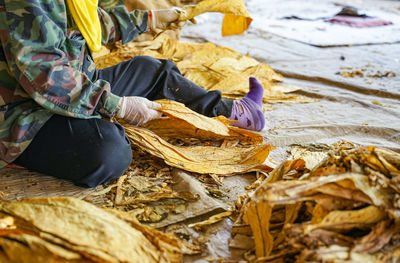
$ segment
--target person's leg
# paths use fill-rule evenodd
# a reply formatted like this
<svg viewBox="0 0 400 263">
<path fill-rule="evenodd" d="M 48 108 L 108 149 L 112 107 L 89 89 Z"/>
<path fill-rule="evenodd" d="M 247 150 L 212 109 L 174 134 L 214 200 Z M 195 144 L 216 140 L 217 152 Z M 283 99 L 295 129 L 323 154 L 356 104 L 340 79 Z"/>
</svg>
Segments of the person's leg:
<svg viewBox="0 0 400 263">
<path fill-rule="evenodd" d="M 14 163 L 35 171 L 61 178 L 71 180 L 77 185 L 88 187 L 93 187 L 106 182 L 120 177 L 129 166 L 132 160 L 132 153 L 129 140 L 126 138 L 124 130 L 119 124 L 99 119 L 76 119 L 58 115 L 54 115 L 40 130 L 26 150 L 22 154 Z"/>
<path fill-rule="evenodd" d="M 106 80 L 110 83 L 114 94 L 121 96 L 140 96 L 153 100 L 165 98 L 177 101 L 182 103 L 193 110 L 207 116 L 214 116 L 223 115 L 227 117 L 231 115 L 233 103 L 232 100 L 222 99 L 220 91 L 208 91 L 204 89 L 182 76 L 175 64 L 171 61 L 167 60 L 161 60 L 145 56 L 136 56 L 130 60 L 122 62 L 117 65 L 98 71 L 98 78 Z"/>
</svg>

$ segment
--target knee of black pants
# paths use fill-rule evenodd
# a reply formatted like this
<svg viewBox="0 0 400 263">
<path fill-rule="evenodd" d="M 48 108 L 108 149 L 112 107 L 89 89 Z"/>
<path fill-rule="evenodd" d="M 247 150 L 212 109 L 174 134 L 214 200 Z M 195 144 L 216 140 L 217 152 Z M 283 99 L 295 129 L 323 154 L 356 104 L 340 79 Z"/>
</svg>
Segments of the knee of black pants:
<svg viewBox="0 0 400 263">
<path fill-rule="evenodd" d="M 161 60 L 148 56 L 134 56 L 129 62 L 135 65 L 135 69 L 142 67 L 146 70 L 142 71 L 145 75 L 146 74 L 152 75 L 159 70 L 162 65 L 163 64 Z"/>
<path fill-rule="evenodd" d="M 140 55 L 139 56 L 135 56 L 130 60 L 133 61 L 136 63 L 147 64 L 154 64 L 159 65 L 161 64 L 160 60 L 153 57 L 148 56 L 144 56 Z"/>
<path fill-rule="evenodd" d="M 135 65 L 139 65 L 145 68 L 145 69 L 144 73 L 153 76 L 157 79 L 159 75 L 163 75 L 163 72 L 168 72 L 175 71 L 180 74 L 180 72 L 178 68 L 174 62 L 170 60 L 162 59 L 157 59 L 153 57 L 147 56 L 136 56 L 131 59 L 131 63 L 134 63 Z"/>
<path fill-rule="evenodd" d="M 100 141 L 95 152 L 87 159 L 88 165 L 90 170 L 85 174 L 76 177 L 75 184 L 86 187 L 95 187 L 99 185 L 118 178 L 127 170 L 132 161 L 132 151 L 129 142 L 125 135 L 118 135 L 106 138 Z"/>
</svg>

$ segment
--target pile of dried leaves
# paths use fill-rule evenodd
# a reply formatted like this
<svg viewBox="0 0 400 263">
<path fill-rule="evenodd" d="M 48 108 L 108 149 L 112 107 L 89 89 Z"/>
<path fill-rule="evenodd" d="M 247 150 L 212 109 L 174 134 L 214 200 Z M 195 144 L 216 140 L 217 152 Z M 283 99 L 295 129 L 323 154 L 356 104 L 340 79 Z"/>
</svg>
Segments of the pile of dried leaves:
<svg viewBox="0 0 400 263">
<path fill-rule="evenodd" d="M 174 101 L 166 100 L 158 100 L 162 107 L 160 111 L 168 117 L 154 120 L 140 127 L 125 125 L 127 135 L 134 145 L 151 154 L 164 160 L 168 165 L 191 172 L 206 174 L 228 175 L 244 173 L 251 171 L 268 171 L 270 167 L 267 167 L 263 164 L 272 148 L 269 144 L 263 144 L 263 137 L 257 133 L 230 126 L 231 120 L 221 116 L 214 118 L 210 118 L 197 113 L 187 108 L 182 104 Z M 209 142 L 208 144 L 198 145 L 178 146 L 167 142 L 168 138 L 181 138 L 179 139 L 192 138 Z"/>
<path fill-rule="evenodd" d="M 263 139 L 260 134 L 230 126 L 231 121 L 223 117 L 212 118 L 206 117 L 187 108 L 182 104 L 174 101 L 160 100 L 161 110 L 166 117 L 154 120 L 141 127 L 124 124 L 125 130 L 132 143 L 133 153 L 133 162 L 127 172 L 116 181 L 107 186 L 104 190 L 85 197 L 85 199 L 103 207 L 116 208 L 135 216 L 143 223 L 157 223 L 165 219 L 170 213 L 179 214 L 186 210 L 189 203 L 197 201 L 199 197 L 195 194 L 185 191 L 175 191 L 171 188 L 175 183 L 173 177 L 173 167 L 178 168 L 191 173 L 202 181 L 212 196 L 220 194 L 219 187 L 220 177 L 256 171 L 266 173 L 272 170 L 269 166 L 263 164 L 272 149 L 270 145 L 263 143 Z"/>
<path fill-rule="evenodd" d="M 12 202 L 0 201 L 0 261 L 13 263 L 62 262 L 181 262 L 183 253 L 196 253 L 198 248 L 189 243 L 182 241 L 171 234 L 164 234 L 158 231 L 142 225 L 133 217 L 125 213 L 114 210 L 103 210 L 86 202 L 71 198 L 39 198 Z"/>
<path fill-rule="evenodd" d="M 285 162 L 279 167 L 261 184 L 244 204 L 238 202 L 241 213 L 233 229 L 232 247 L 251 248 L 247 255 L 251 261 L 276 262 L 396 262 L 400 259 L 400 200 L 400 154 L 383 148 L 355 146 L 349 143 L 339 143 L 320 164 L 310 170 L 306 168 L 306 163 L 302 158 Z M 254 244 L 252 239 L 248 239 L 249 235 L 254 237 Z"/>
</svg>

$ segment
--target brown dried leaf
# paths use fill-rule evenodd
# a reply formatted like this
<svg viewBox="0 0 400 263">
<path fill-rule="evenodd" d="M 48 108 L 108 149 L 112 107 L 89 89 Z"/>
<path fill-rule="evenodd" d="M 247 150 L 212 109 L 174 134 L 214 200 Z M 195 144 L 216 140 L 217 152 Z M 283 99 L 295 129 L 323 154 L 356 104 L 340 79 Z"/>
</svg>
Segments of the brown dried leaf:
<svg viewBox="0 0 400 263">
<path fill-rule="evenodd" d="M 202 252 L 202 248 L 199 246 L 185 241 L 179 238 L 170 232 L 166 234 L 159 231 L 150 227 L 139 223 L 136 218 L 129 214 L 125 212 L 113 209 L 107 210 L 107 211 L 117 216 L 117 217 L 130 224 L 133 228 L 138 229 L 160 250 L 164 253 L 168 255 L 168 258 L 173 259 L 171 262 L 179 262 L 182 258 L 181 254 L 190 255 L 198 254 Z"/>
<path fill-rule="evenodd" d="M 233 212 L 234 211 L 226 211 L 212 216 L 208 219 L 204 221 L 191 224 L 189 224 L 189 227 L 192 228 L 197 228 L 213 224 L 219 222 L 225 218 L 231 216 Z"/>
<path fill-rule="evenodd" d="M 379 222 L 374 226 L 369 234 L 356 241 L 356 244 L 353 251 L 357 252 L 366 253 L 364 252 L 370 253 L 374 253 L 379 251 L 383 246 L 387 245 L 394 234 L 399 231 L 399 226 L 393 225 L 393 221 L 389 220 Z"/>
<path fill-rule="evenodd" d="M 20 233 L 2 233 L 0 236 L 0 247 L 2 248 L 0 252 L 0 262 L 15 263 L 30 263 L 43 262 L 66 263 L 93 263 L 94 261 L 84 258 L 79 254 L 44 240 L 39 237 L 30 234 Z"/>
<path fill-rule="evenodd" d="M 273 238 L 269 231 L 269 223 L 271 215 L 272 210 L 272 206 L 264 202 L 248 202 L 245 207 L 245 212 L 243 216 L 244 222 L 250 225 L 254 236 L 255 247 L 256 253 L 257 258 L 265 257 L 270 255 L 272 251 L 273 247 Z"/>
<path fill-rule="evenodd" d="M 292 251 L 296 256 L 297 262 L 357 262 L 361 261 L 374 262 L 385 262 L 398 260 L 400 253 L 396 248 L 400 239 L 400 228 L 397 223 L 399 219 L 398 202 L 399 198 L 395 173 L 399 166 L 397 153 L 392 153 L 385 150 L 377 150 L 373 147 L 359 147 L 346 143 L 340 143 L 332 146 L 327 158 L 323 161 L 307 175 L 307 169 L 297 171 L 301 177 L 293 176 L 294 161 L 286 162 L 274 170 L 273 174 L 262 183 L 242 207 L 238 222 L 234 226 L 235 233 L 240 233 L 238 229 L 247 229 L 245 223 L 249 223 L 256 241 L 256 256 L 259 261 L 267 261 L 279 258 L 286 262 L 291 262 L 293 257 L 286 256 L 285 251 Z M 265 256 L 261 233 L 265 232 L 264 225 L 268 225 L 268 233 L 275 238 L 273 242 L 270 255 Z M 271 212 L 258 213 L 254 207 L 263 205 L 274 206 Z M 281 208 L 284 204 L 288 210 L 283 220 Z M 253 215 L 253 222 L 249 219 L 248 214 Z M 308 166 L 303 163 L 300 167 Z M 268 220 L 267 224 L 262 220 Z"/>
<path fill-rule="evenodd" d="M 346 211 L 333 211 L 329 213 L 324 217 L 320 223 L 312 225 L 306 226 L 306 233 L 320 228 L 327 229 L 333 229 L 338 231 L 345 230 L 353 228 L 363 228 L 372 224 L 379 222 L 386 216 L 386 212 L 374 206 L 369 206 L 360 210 Z"/>
</svg>

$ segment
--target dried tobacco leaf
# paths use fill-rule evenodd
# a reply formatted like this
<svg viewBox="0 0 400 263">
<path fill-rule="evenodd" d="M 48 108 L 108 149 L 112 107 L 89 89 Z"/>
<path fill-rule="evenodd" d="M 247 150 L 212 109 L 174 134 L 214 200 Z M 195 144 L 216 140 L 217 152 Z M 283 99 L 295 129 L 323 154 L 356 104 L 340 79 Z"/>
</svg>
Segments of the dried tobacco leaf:
<svg viewBox="0 0 400 263">
<path fill-rule="evenodd" d="M 222 116 L 212 118 L 206 117 L 195 112 L 186 107 L 182 104 L 174 101 L 166 100 L 158 100 L 158 101 L 163 107 L 159 110 L 171 118 L 160 118 L 151 121 L 142 126 L 154 132 L 162 138 L 195 138 L 207 140 L 239 140 L 240 143 L 245 144 L 260 144 L 263 142 L 263 138 L 260 134 L 250 131 L 231 126 L 228 125 L 233 122 Z"/>
<path fill-rule="evenodd" d="M 358 252 L 362 252 L 373 253 L 377 252 L 390 242 L 390 240 L 395 233 L 398 233 L 399 229 L 398 230 L 399 225 L 395 225 L 391 220 L 387 220 L 379 222 L 373 227 L 371 232 L 367 235 L 357 241 L 353 251 Z"/>
<path fill-rule="evenodd" d="M 0 235 L 0 246 L 2 249 L 0 252 L 0 262 L 15 263 L 29 263 L 44 262 L 67 263 L 91 263 L 95 261 L 83 258 L 80 254 L 64 248 L 61 246 L 55 245 L 29 233 L 22 233 L 24 232 L 15 233 L 9 232 L 4 235 Z"/>
<path fill-rule="evenodd" d="M 163 238 L 163 234 L 154 230 L 152 234 L 157 234 L 159 238 L 148 239 L 141 229 L 139 224 L 134 227 L 113 215 L 91 204 L 72 198 L 56 198 L 40 198 L 11 202 L 1 201 L 0 208 L 1 212 L 7 214 L 15 219 L 15 229 L 1 229 L 0 234 L 0 240 L 1 250 L 0 257 L 6 255 L 17 260 L 12 262 L 41 262 L 43 257 L 54 258 L 60 262 L 66 262 L 67 260 L 85 262 L 180 262 L 182 258 L 180 248 L 173 244 L 169 246 L 160 246 L 157 240 Z M 30 258 L 22 257 L 25 251 Z M 30 246 L 27 251 L 26 246 Z"/>
<path fill-rule="evenodd" d="M 179 238 L 175 235 L 170 233 L 162 233 L 159 231 L 148 226 L 138 223 L 137 219 L 128 213 L 121 211 L 113 209 L 106 210 L 113 214 L 122 220 L 130 224 L 134 228 L 139 230 L 145 235 L 147 239 L 151 240 L 152 242 L 159 250 L 168 255 L 168 258 L 172 259 L 171 262 L 179 262 L 182 258 L 182 253 L 186 255 L 192 255 L 197 254 L 202 252 L 202 248 L 199 246 L 185 241 Z"/>
<path fill-rule="evenodd" d="M 229 136 L 229 130 L 228 126 L 221 122 L 213 118 L 209 118 L 205 116 L 195 112 L 186 107 L 181 103 L 175 101 L 169 100 L 158 100 L 157 102 L 161 104 L 161 108 L 160 111 L 168 116 L 172 116 L 175 118 L 186 121 L 196 128 L 204 131 L 208 131 L 216 135 L 225 136 Z"/>
<path fill-rule="evenodd" d="M 384 211 L 374 206 L 369 206 L 358 210 L 334 211 L 329 213 L 324 217 L 320 223 L 314 224 L 306 228 L 306 233 L 315 229 L 321 228 L 326 229 L 332 229 L 338 231 L 342 231 L 347 230 L 353 228 L 360 228 L 367 227 L 373 224 L 380 222 L 387 215 Z"/>
<path fill-rule="evenodd" d="M 208 12 L 218 12 L 226 14 L 223 22 L 222 31 L 222 36 L 227 36 L 236 34 L 240 34 L 247 30 L 251 23 L 252 19 L 245 6 L 243 0 L 204 0 L 194 6 L 184 6 L 185 13 L 181 15 L 180 20 L 189 20 L 203 13 Z"/>
<path fill-rule="evenodd" d="M 207 220 L 204 221 L 191 224 L 188 225 L 188 227 L 193 228 L 198 228 L 209 225 L 219 222 L 225 218 L 231 216 L 233 212 L 234 211 L 226 211 L 212 216 Z"/>
<path fill-rule="evenodd" d="M 272 251 L 274 243 L 273 238 L 269 231 L 269 227 L 271 214 L 272 210 L 272 206 L 265 202 L 261 202 L 255 203 L 256 202 L 251 202 L 246 205 L 244 214 L 243 218 L 244 222 L 250 225 L 253 232 L 255 245 L 256 253 L 257 258 L 265 257 L 270 255 Z"/>
<path fill-rule="evenodd" d="M 139 146 L 145 151 L 164 160 L 168 165 L 192 172 L 201 173 L 209 173 L 225 175 L 227 174 L 244 173 L 250 171 L 255 171 L 258 169 L 264 169 L 261 165 L 266 159 L 273 148 L 269 145 L 260 145 L 241 147 L 224 148 L 208 146 L 178 147 L 170 144 L 152 132 L 146 129 L 127 125 L 125 127 L 127 135 L 133 144 Z"/>
</svg>

